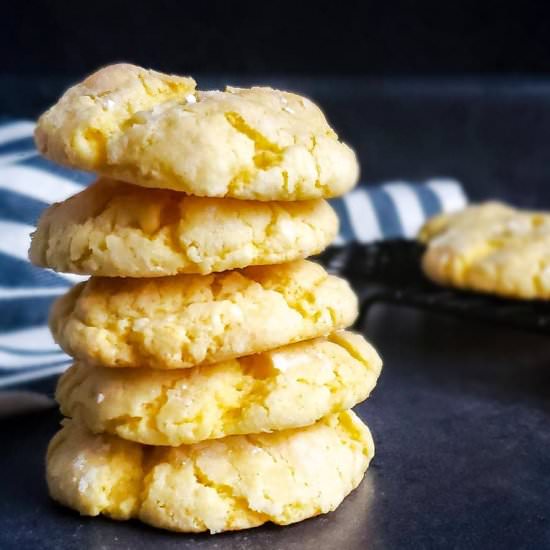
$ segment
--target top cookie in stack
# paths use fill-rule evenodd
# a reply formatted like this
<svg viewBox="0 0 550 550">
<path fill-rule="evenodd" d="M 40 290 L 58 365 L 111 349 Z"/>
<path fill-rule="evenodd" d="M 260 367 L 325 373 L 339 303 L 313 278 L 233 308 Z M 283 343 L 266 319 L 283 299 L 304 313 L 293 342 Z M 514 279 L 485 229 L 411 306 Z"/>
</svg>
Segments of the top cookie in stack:
<svg viewBox="0 0 550 550">
<path fill-rule="evenodd" d="M 35 139 L 42 154 L 62 164 L 99 173 L 99 179 L 81 193 L 46 210 L 32 239 L 30 254 L 33 263 L 56 270 L 93 275 L 55 302 L 49 321 L 55 340 L 78 361 L 60 381 L 57 396 L 63 413 L 72 418 L 51 443 L 48 454 L 48 484 L 53 498 L 90 516 L 102 513 L 121 519 L 135 516 L 153 525 L 181 531 L 217 531 L 249 527 L 269 521 L 286 524 L 334 509 L 359 483 L 375 450 L 368 429 L 349 409 L 370 395 L 382 364 L 374 349 L 359 335 L 341 332 L 357 318 L 357 299 L 347 283 L 303 258 L 322 251 L 338 233 L 338 219 L 325 199 L 344 193 L 355 184 L 359 171 L 353 151 L 337 139 L 318 107 L 303 97 L 266 88 L 198 92 L 192 79 L 166 75 L 128 65 L 115 65 L 102 69 L 71 89 L 38 122 Z"/>
<path fill-rule="evenodd" d="M 129 65 L 114 65 L 99 71 L 66 92 L 59 102 L 40 118 L 36 132 L 37 146 L 43 155 L 61 164 L 98 173 L 145 187 L 170 189 L 196 196 L 277 201 L 305 200 L 332 197 L 345 193 L 357 182 L 358 166 L 353 151 L 339 140 L 319 108 L 310 101 L 297 95 L 268 88 L 241 89 L 229 87 L 224 91 L 196 91 L 194 79 L 167 75 Z"/>
</svg>

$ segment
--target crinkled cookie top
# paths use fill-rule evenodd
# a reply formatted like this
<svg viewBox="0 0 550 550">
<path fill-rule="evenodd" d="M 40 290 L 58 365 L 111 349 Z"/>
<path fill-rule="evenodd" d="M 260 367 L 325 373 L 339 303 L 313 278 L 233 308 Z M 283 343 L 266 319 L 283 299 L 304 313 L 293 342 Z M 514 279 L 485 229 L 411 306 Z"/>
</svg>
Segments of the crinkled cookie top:
<svg viewBox="0 0 550 550">
<path fill-rule="evenodd" d="M 357 315 L 357 298 L 345 280 L 328 274 L 320 265 L 304 260 L 277 265 L 258 266 L 208 275 L 182 275 L 149 279 L 93 278 L 76 286 L 54 303 L 50 317 L 50 327 L 55 339 L 67 353 L 76 358 L 99 366 L 171 369 L 187 368 L 260 352 L 291 343 L 327 335 L 352 324 Z"/>
<path fill-rule="evenodd" d="M 249 528 L 268 522 L 285 525 L 336 509 L 345 496 L 358 486 L 374 454 L 374 444 L 368 427 L 350 410 L 325 417 L 309 427 L 255 435 L 239 435 L 192 445 L 169 447 L 142 445 L 107 435 L 94 435 L 77 422 L 65 420 L 62 428 L 50 442 L 47 455 L 47 480 L 50 493 L 55 500 L 88 516 L 104 515 L 121 520 L 135 518 L 154 526 L 180 532 L 218 532 Z"/>
<path fill-rule="evenodd" d="M 113 277 L 154 277 L 174 275 L 178 273 L 198 273 L 205 274 L 254 265 L 278 264 L 321 252 L 337 234 L 339 218 L 324 199 L 292 202 L 265 202 L 196 197 L 168 190 L 142 188 L 116 181 L 101 178 L 97 182 L 62 203 L 52 205 L 41 216 L 31 242 L 30 258 L 33 263 L 59 271 Z"/>
<path fill-rule="evenodd" d="M 179 446 L 236 434 L 264 433 L 309 425 L 329 414 L 348 409 L 367 398 L 375 385 L 381 370 L 382 362 L 375 350 L 361 335 L 348 332 L 336 332 L 323 339 L 314 339 L 215 364 L 186 369 L 165 370 L 144 368 L 130 369 L 108 369 L 77 362 L 63 374 L 57 387 L 56 398 L 64 415 L 80 421 L 94 433 L 107 432 L 125 439 L 151 445 Z"/>
<path fill-rule="evenodd" d="M 423 258 L 423 268 L 427 275 L 437 283 L 515 298 L 532 299 L 550 299 L 550 213 L 519 210 L 497 202 L 488 202 L 479 205 L 471 206 L 459 212 L 439 215 L 428 221 L 421 231 L 419 237 L 428 246 Z"/>
<path fill-rule="evenodd" d="M 126 64 L 117 64 L 101 69 L 67 91 L 56 104 L 40 117 L 35 135 L 37 146 L 41 153 L 52 160 L 72 167 L 99 172 L 141 186 L 171 189 L 201 196 L 264 200 L 297 200 L 336 196 L 345 193 L 357 182 L 358 166 L 354 152 L 342 142 L 328 124 L 321 110 L 310 100 L 291 93 L 260 87 L 245 89 L 228 87 L 223 91 L 196 91 L 194 79 L 163 74 Z"/>
</svg>

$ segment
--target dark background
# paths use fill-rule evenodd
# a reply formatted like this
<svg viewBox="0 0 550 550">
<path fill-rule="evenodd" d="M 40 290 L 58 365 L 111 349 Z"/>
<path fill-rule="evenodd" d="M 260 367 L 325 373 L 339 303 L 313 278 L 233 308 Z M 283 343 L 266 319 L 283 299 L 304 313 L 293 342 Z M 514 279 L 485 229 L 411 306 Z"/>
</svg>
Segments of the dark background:
<svg viewBox="0 0 550 550">
<path fill-rule="evenodd" d="M 142 1 L 105 1 L 85 2 L 56 0 L 37 2 L 3 2 L 0 48 L 13 54 L 1 56 L 0 71 L 22 74 L 50 73 L 74 75 L 91 71 L 99 65 L 122 59 L 164 70 L 187 73 L 222 72 L 235 74 L 356 75 L 360 76 L 499 74 L 546 74 L 550 67 L 549 15 L 550 7 L 546 1 L 384 1 L 380 0 L 315 2 L 209 1 L 198 2 L 166 0 Z"/>
<path fill-rule="evenodd" d="M 194 75 L 203 89 L 231 84 L 269 84 L 307 94 L 320 103 L 338 132 L 357 149 L 363 168 L 363 180 L 370 183 L 402 179 L 415 181 L 442 175 L 460 180 L 474 200 L 497 197 L 525 206 L 550 207 L 550 163 L 548 159 L 550 133 L 550 3 L 542 1 L 388 1 L 277 2 L 99 1 L 87 3 L 73 1 L 3 2 L 0 27 L 0 115 L 34 118 L 55 100 L 65 87 L 101 65 L 123 60 L 162 70 Z"/>
</svg>

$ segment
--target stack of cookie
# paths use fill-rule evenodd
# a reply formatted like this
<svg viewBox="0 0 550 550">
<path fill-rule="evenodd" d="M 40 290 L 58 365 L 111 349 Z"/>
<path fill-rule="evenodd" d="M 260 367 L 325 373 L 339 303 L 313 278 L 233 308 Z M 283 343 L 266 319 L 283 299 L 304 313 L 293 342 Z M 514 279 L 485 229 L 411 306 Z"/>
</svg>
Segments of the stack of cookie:
<svg viewBox="0 0 550 550">
<path fill-rule="evenodd" d="M 368 428 L 348 409 L 369 396 L 382 367 L 375 350 L 359 335 L 344 331 L 357 317 L 357 300 L 347 283 L 302 258 L 322 251 L 337 234 L 337 217 L 324 198 L 343 193 L 357 181 L 357 164 L 352 150 L 339 141 L 317 106 L 302 97 L 265 88 L 198 92 L 192 79 L 170 76 L 128 65 L 114 65 L 101 70 L 69 90 L 39 121 L 35 137 L 41 153 L 56 162 L 101 174 L 98 181 L 76 196 L 45 211 L 34 234 L 30 252 L 33 263 L 60 271 L 92 275 L 54 303 L 50 323 L 55 339 L 77 362 L 61 377 L 56 395 L 66 419 L 48 449 L 47 476 L 52 498 L 87 515 L 103 514 L 119 519 L 135 517 L 153 525 L 177 531 L 225 531 L 256 526 L 268 521 L 284 525 L 333 510 L 360 482 L 375 450 Z"/>
</svg>

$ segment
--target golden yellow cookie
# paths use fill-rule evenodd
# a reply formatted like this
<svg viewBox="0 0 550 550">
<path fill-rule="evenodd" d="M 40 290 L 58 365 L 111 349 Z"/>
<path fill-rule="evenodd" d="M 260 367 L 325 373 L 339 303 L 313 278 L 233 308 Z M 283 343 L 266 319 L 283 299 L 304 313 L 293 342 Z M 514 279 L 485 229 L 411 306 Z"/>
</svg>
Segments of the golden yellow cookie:
<svg viewBox="0 0 550 550">
<path fill-rule="evenodd" d="M 253 265 L 277 264 L 319 253 L 333 240 L 338 230 L 338 218 L 325 200 L 290 202 L 266 202 L 194 197 L 168 190 L 146 189 L 110 180 L 101 180 L 63 203 L 52 205 L 41 217 L 31 242 L 30 255 L 32 263 L 59 271 L 103 276 L 150 277 L 173 275 L 179 273 L 200 273 L 205 274 Z"/>
<path fill-rule="evenodd" d="M 149 279 L 93 278 L 76 286 L 55 302 L 50 314 L 50 327 L 55 339 L 68 354 L 89 364 L 111 367 L 147 367 L 163 369 L 184 368 L 264 351 L 291 343 L 326 335 L 352 324 L 357 314 L 357 298 L 345 280 L 327 274 L 320 265 L 304 260 L 273 266 L 258 266 L 203 276 L 187 275 Z"/>
<path fill-rule="evenodd" d="M 78 423 L 66 420 L 62 429 L 51 441 L 47 457 L 47 478 L 50 494 L 57 501 L 78 511 L 83 515 L 105 515 L 118 519 L 137 518 L 154 526 L 180 532 L 217 532 L 255 527 L 269 521 L 284 525 L 334 510 L 349 493 L 359 485 L 374 453 L 374 445 L 369 430 L 353 412 L 347 411 L 325 417 L 313 426 L 260 435 L 238 436 L 178 447 L 153 447 L 123 440 L 111 435 L 93 435 Z"/>
<path fill-rule="evenodd" d="M 225 91 L 195 92 L 193 79 L 165 75 L 130 65 L 120 64 L 103 68 L 66 92 L 54 106 L 40 117 L 35 135 L 37 147 L 43 155 L 59 163 L 100 173 L 141 186 L 171 189 L 199 196 L 262 200 L 298 200 L 337 196 L 344 193 L 357 182 L 358 166 L 354 152 L 338 139 L 319 108 L 309 100 L 294 94 L 266 88 L 241 89 L 228 87 Z"/>
<path fill-rule="evenodd" d="M 64 415 L 80 421 L 94 433 L 110 432 L 122 438 L 146 444 L 176 446 L 233 435 L 276 431 L 309 425 L 328 414 L 348 409 L 367 398 L 376 384 L 382 363 L 374 348 L 359 335 L 348 332 L 335 332 L 326 339 L 314 339 L 266 352 L 211 365 L 179 370 L 125 369 L 108 369 L 77 363 L 61 377 L 55 394 Z"/>
<path fill-rule="evenodd" d="M 533 299 L 550 299 L 550 213 L 518 210 L 496 202 L 490 202 L 470 207 L 460 212 L 440 215 L 429 221 L 420 232 L 420 240 L 428 245 L 422 261 L 424 270 L 429 277 L 439 284 L 490 293 L 512 298 Z"/>
</svg>

